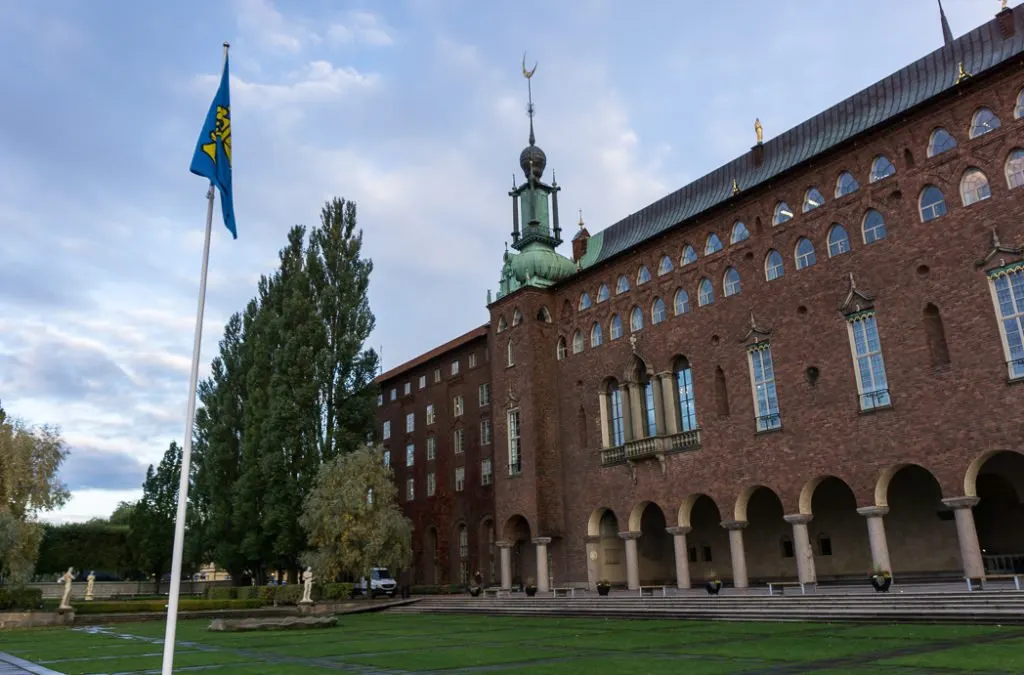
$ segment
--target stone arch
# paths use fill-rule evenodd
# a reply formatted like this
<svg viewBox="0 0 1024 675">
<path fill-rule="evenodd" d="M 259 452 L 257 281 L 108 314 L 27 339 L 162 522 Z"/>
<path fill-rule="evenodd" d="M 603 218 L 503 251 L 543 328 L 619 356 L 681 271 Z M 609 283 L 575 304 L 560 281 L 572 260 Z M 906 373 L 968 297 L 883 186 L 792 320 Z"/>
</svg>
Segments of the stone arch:
<svg viewBox="0 0 1024 675">
<path fill-rule="evenodd" d="M 588 541 L 592 544 L 588 546 L 588 567 L 592 568 L 593 583 L 604 579 L 614 585 L 626 584 L 627 580 L 625 542 L 619 537 L 620 520 L 612 509 L 605 507 L 599 507 L 592 512 L 588 522 Z M 590 553 L 596 553 L 596 558 L 591 558 Z"/>
<path fill-rule="evenodd" d="M 613 510 L 607 507 L 599 507 L 593 510 L 588 520 L 587 531 L 588 536 L 600 536 L 600 525 L 606 513 L 610 513 L 617 521 L 618 519 Z"/>
<path fill-rule="evenodd" d="M 511 578 L 513 586 L 521 587 L 530 579 L 536 577 L 536 553 L 531 541 L 533 534 L 529 520 L 521 514 L 514 514 L 507 519 L 503 527 L 503 540 L 510 545 Z"/>
<path fill-rule="evenodd" d="M 891 482 L 894 476 L 901 471 L 913 467 L 923 470 L 935 479 L 935 474 L 924 466 L 914 463 L 900 463 L 889 466 L 881 471 L 876 482 L 874 494 L 876 506 L 888 506 L 888 495 Z"/>
<path fill-rule="evenodd" d="M 1024 573 L 1024 452 L 1010 450 L 984 452 L 972 461 L 965 476 L 964 491 L 966 496 L 977 496 L 979 500 L 973 511 L 985 572 L 996 574 Z"/>
<path fill-rule="evenodd" d="M 634 383 L 639 382 L 646 376 L 648 378 L 655 374 L 655 370 L 653 366 L 643 355 L 636 351 L 632 351 L 622 377 L 622 381 Z"/>
<path fill-rule="evenodd" d="M 459 519 L 453 526 L 450 542 L 451 550 L 449 558 L 451 562 L 451 573 L 450 578 L 460 584 L 466 584 L 470 581 L 471 569 L 471 559 L 470 532 L 468 526 L 464 519 Z"/>
<path fill-rule="evenodd" d="M 1024 452 L 1012 450 L 994 450 L 979 454 L 969 465 L 964 478 L 964 496 L 974 497 L 978 496 L 977 487 L 977 481 L 982 469 L 992 461 L 1009 463 L 1011 457 L 1019 457 L 1024 458 Z M 1022 500 L 1024 500 L 1024 486 L 1014 486 Z"/>
<path fill-rule="evenodd" d="M 904 578 L 918 574 L 930 576 L 962 574 L 962 563 L 959 551 L 959 544 L 953 511 L 942 502 L 943 498 L 961 496 L 944 494 L 942 485 L 933 472 L 918 463 L 901 463 L 884 469 L 880 474 L 875 490 L 876 505 L 889 508 L 884 518 L 890 557 L 894 576 L 898 573 Z"/>
<path fill-rule="evenodd" d="M 756 492 L 761 489 L 765 489 L 772 493 L 779 500 L 780 506 L 782 503 L 781 498 L 776 490 L 766 485 L 760 484 L 756 484 L 744 488 L 737 497 L 734 508 L 734 519 L 737 521 L 748 521 L 748 507 L 751 499 Z"/>
<path fill-rule="evenodd" d="M 799 503 L 799 513 L 814 516 L 808 524 L 808 536 L 815 560 L 819 580 L 830 577 L 837 578 L 861 575 L 872 566 L 871 550 L 865 520 L 857 511 L 858 504 L 856 494 L 851 486 L 844 480 L 834 475 L 822 475 L 807 482 L 801 491 Z"/>
<path fill-rule="evenodd" d="M 699 501 L 703 499 L 709 501 L 718 515 L 718 520 L 721 521 L 720 511 L 714 499 L 705 493 L 692 493 L 685 498 L 679 508 L 677 519 L 678 525 L 682 527 L 692 527 L 692 518 L 695 507 Z"/>
<path fill-rule="evenodd" d="M 743 531 L 748 573 L 750 580 L 766 579 L 797 578 L 796 558 L 783 554 L 783 541 L 792 539 L 792 526 L 784 520 L 785 511 L 782 499 L 774 489 L 762 484 L 746 487 L 737 498 L 734 511 L 735 520 L 748 523 Z"/>
<path fill-rule="evenodd" d="M 637 563 L 639 580 L 642 586 L 652 583 L 669 583 L 675 580 L 674 540 L 665 529 L 668 525 L 664 511 L 658 504 L 652 501 L 644 501 L 634 505 L 629 517 L 629 532 L 639 532 L 640 536 L 637 542 Z"/>
</svg>

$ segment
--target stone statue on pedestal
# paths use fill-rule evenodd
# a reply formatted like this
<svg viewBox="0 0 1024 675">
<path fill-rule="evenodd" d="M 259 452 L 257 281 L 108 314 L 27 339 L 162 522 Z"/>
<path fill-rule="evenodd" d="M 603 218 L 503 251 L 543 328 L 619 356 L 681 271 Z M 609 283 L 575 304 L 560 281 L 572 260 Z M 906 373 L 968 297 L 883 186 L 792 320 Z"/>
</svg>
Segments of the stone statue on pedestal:
<svg viewBox="0 0 1024 675">
<path fill-rule="evenodd" d="M 85 601 L 93 601 L 93 595 L 95 579 L 95 571 L 91 571 L 87 578 L 87 586 L 85 596 Z"/>
<path fill-rule="evenodd" d="M 72 591 L 72 584 L 74 577 L 73 572 L 73 568 L 69 567 L 65 573 L 59 580 L 64 583 L 64 589 L 59 609 L 64 610 L 72 609 L 70 604 L 70 600 Z"/>
<path fill-rule="evenodd" d="M 306 570 L 302 573 L 302 579 L 304 586 L 302 599 L 300 600 L 300 604 L 312 604 L 313 602 L 311 597 L 314 578 L 311 567 L 307 566 Z"/>
</svg>

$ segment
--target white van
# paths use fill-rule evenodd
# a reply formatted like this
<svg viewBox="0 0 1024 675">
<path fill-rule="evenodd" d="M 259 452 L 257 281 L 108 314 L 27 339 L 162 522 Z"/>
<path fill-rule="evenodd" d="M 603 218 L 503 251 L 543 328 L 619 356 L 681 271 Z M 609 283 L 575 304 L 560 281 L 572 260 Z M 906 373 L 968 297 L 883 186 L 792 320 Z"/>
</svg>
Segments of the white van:
<svg viewBox="0 0 1024 675">
<path fill-rule="evenodd" d="M 397 590 L 397 581 L 392 577 L 387 568 L 375 568 L 371 569 L 369 588 L 369 594 L 371 598 L 375 598 L 381 595 L 386 595 L 389 597 L 394 597 Z M 367 579 L 363 577 L 353 585 L 353 595 L 359 594 L 363 595 L 367 594 Z"/>
</svg>

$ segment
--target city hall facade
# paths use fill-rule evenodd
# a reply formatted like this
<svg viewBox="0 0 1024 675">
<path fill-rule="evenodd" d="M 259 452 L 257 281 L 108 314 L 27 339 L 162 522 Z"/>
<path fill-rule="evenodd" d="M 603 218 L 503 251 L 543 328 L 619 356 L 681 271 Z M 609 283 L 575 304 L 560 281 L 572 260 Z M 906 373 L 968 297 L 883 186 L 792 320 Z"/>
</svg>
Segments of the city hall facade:
<svg viewBox="0 0 1024 675">
<path fill-rule="evenodd" d="M 890 570 L 895 578 L 973 578 L 1024 566 L 1024 9 L 1003 9 L 993 20 L 775 138 L 763 140 L 759 122 L 751 151 L 594 235 L 581 223 L 572 227 L 572 257 L 560 256 L 559 187 L 546 177 L 547 158 L 535 139 L 531 104 L 529 143 L 520 156 L 522 183 L 511 192 L 512 233 L 488 323 L 379 376 L 378 432 L 405 511 L 414 522 L 415 584 L 460 584 L 479 571 L 490 584 L 595 585 L 600 579 L 629 588 L 658 583 L 687 587 L 714 576 L 739 588 L 771 580 L 827 581 Z"/>
</svg>

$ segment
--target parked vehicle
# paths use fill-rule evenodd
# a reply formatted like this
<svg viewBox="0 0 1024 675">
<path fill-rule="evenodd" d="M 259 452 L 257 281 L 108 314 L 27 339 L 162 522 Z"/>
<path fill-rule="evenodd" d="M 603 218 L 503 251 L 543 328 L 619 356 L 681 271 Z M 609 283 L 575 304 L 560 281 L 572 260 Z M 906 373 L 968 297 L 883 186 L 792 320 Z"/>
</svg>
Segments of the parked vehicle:
<svg viewBox="0 0 1024 675">
<path fill-rule="evenodd" d="M 365 577 L 362 578 L 355 583 L 353 587 L 353 595 L 369 595 L 372 599 L 381 595 L 385 595 L 389 597 L 394 597 L 397 590 L 397 582 L 391 575 L 387 568 L 372 568 L 369 583 Z"/>
</svg>

